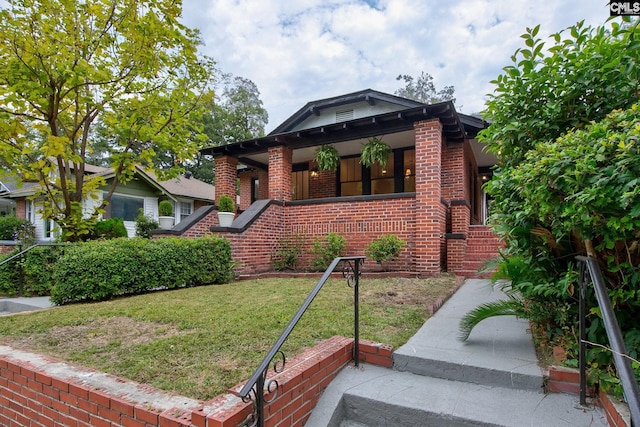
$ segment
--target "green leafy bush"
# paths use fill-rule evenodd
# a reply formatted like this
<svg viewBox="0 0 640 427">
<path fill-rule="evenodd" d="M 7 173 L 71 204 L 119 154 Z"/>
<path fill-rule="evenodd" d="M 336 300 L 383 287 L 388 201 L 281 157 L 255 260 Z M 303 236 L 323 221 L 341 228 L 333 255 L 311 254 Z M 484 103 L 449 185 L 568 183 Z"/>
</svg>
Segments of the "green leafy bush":
<svg viewBox="0 0 640 427">
<path fill-rule="evenodd" d="M 166 200 L 162 200 L 161 202 L 160 200 L 158 207 L 159 215 L 162 216 L 173 216 L 174 210 L 173 205 L 170 201 Z"/>
<path fill-rule="evenodd" d="M 0 217 L 0 240 L 34 240 L 35 236 L 35 230 L 33 225 L 27 220 L 17 218 L 13 216 Z"/>
<path fill-rule="evenodd" d="M 123 295 L 136 294 L 157 289 L 166 289 L 228 282 L 233 277 L 233 267 L 230 244 L 226 239 L 214 237 L 197 239 L 167 238 L 152 240 L 140 238 L 93 241 L 69 247 L 55 265 L 54 274 L 55 285 L 51 292 L 51 299 L 56 305 L 82 301 L 100 301 Z"/>
<path fill-rule="evenodd" d="M 142 209 L 139 209 L 139 215 L 135 218 L 136 228 L 136 236 L 137 236 L 149 239 L 152 237 L 151 231 L 159 228 L 158 222 L 146 215 L 144 213 Z"/>
<path fill-rule="evenodd" d="M 122 218 L 111 218 L 105 220 L 97 221 L 94 226 L 91 235 L 92 239 L 114 239 L 128 236 L 127 231 L 125 227 L 124 222 Z"/>
<path fill-rule="evenodd" d="M 221 195 L 219 200 L 218 201 L 218 210 L 221 212 L 234 212 L 235 210 L 235 203 L 233 199 L 229 196 L 227 195 Z"/>
<path fill-rule="evenodd" d="M 283 271 L 288 269 L 295 270 L 301 255 L 304 243 L 304 237 L 296 234 L 287 234 L 278 239 L 278 243 L 273 254 L 272 254 L 271 259 L 274 270 L 279 271 Z"/>
<path fill-rule="evenodd" d="M 334 258 L 342 256 L 344 251 L 346 248 L 346 242 L 344 236 L 332 232 L 323 238 L 316 238 L 311 249 L 311 254 L 313 255 L 312 266 L 314 270 L 321 271 L 325 270 L 330 265 Z"/>
<path fill-rule="evenodd" d="M 22 256 L 0 266 L 0 293 L 9 296 L 15 296 L 21 294 L 27 296 L 31 296 L 35 295 L 42 296 L 49 295 L 54 284 L 53 275 L 54 267 L 57 260 L 64 252 L 67 246 L 57 246 L 39 246 L 30 250 Z M 2 257 L 5 259 L 18 253 L 18 249 Z"/>
<path fill-rule="evenodd" d="M 380 264 L 389 261 L 393 261 L 398 258 L 400 251 L 405 247 L 405 241 L 394 235 L 383 235 L 373 240 L 365 250 L 365 255 Z"/>
</svg>

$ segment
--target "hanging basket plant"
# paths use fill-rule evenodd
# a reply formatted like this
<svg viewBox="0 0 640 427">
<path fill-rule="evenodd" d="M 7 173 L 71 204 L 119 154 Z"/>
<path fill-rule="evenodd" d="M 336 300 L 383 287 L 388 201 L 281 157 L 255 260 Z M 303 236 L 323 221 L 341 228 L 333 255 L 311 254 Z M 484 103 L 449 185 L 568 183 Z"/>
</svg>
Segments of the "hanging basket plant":
<svg viewBox="0 0 640 427">
<path fill-rule="evenodd" d="M 322 171 L 327 170 L 336 170 L 340 163 L 340 157 L 338 151 L 332 146 L 324 145 L 316 149 L 316 162 L 318 166 L 318 169 Z"/>
<path fill-rule="evenodd" d="M 391 152 L 391 148 L 387 144 L 377 137 L 371 137 L 366 144 L 363 145 L 361 156 L 360 163 L 370 168 L 375 162 L 379 163 L 382 168 L 386 167 L 388 157 Z"/>
</svg>

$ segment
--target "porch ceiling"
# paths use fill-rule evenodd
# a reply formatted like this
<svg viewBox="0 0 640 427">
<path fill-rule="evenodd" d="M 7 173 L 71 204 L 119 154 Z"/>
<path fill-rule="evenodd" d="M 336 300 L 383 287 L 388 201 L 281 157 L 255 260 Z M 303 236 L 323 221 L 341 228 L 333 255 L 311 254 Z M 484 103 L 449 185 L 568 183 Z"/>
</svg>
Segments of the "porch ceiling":
<svg viewBox="0 0 640 427">
<path fill-rule="evenodd" d="M 414 123 L 418 121 L 438 118 L 443 125 L 443 133 L 448 143 L 460 143 L 467 139 L 472 140 L 473 147 L 477 132 L 486 126 L 486 122 L 474 117 L 462 115 L 463 121 L 451 102 L 446 102 L 411 108 L 400 111 L 362 118 L 319 127 L 278 134 L 273 134 L 263 137 L 226 145 L 202 149 L 201 154 L 214 156 L 225 155 L 236 157 L 241 162 L 254 167 L 266 168 L 268 164 L 268 147 L 285 145 L 293 149 L 293 163 L 299 163 L 314 159 L 316 147 L 325 144 L 332 144 L 338 151 L 341 156 L 355 155 L 361 152 L 362 145 L 372 136 L 380 137 L 393 148 L 408 147 L 414 145 Z M 474 147 L 474 152 L 479 162 L 479 166 L 485 166 L 495 163 L 483 153 L 481 147 Z"/>
</svg>

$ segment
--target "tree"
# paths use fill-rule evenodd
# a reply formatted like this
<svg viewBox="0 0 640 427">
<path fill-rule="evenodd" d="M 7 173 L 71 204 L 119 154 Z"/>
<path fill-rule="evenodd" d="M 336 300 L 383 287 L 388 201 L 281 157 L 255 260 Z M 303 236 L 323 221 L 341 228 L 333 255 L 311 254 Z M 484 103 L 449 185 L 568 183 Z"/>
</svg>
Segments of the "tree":
<svg viewBox="0 0 640 427">
<path fill-rule="evenodd" d="M 446 86 L 438 92 L 436 90 L 433 78 L 429 73 L 421 72 L 420 76 L 416 79 L 408 75 L 400 75 L 395 79 L 399 81 L 404 81 L 406 87 L 395 90 L 395 95 L 427 104 L 432 104 L 444 101 L 452 101 L 454 104 L 456 100 L 454 96 L 455 89 L 454 86 Z"/>
<path fill-rule="evenodd" d="M 199 33 L 180 24 L 181 4 L 172 0 L 120 0 L 104 3 L 51 0 L 7 0 L 8 6 L 0 12 L 0 60 L 3 66 L 0 72 L 0 161 L 7 165 L 24 181 L 37 181 L 41 185 L 35 196 L 44 201 L 41 209 L 44 217 L 55 220 L 69 240 L 76 240 L 88 231 L 108 203 L 117 184 L 131 180 L 136 163 L 150 161 L 157 151 L 172 152 L 179 163 L 191 159 L 203 139 L 199 129 L 193 125 L 202 114 L 201 109 L 211 95 L 207 90 L 213 70 L 212 60 L 198 56 Z M 95 125 L 99 122 L 109 136 L 112 149 L 109 157 L 114 176 L 102 202 L 90 212 L 83 212 L 83 201 L 92 198 L 106 183 L 103 177 L 85 175 L 85 165 L 94 147 Z M 182 168 L 176 166 L 156 172 L 163 178 L 176 175 Z"/>
<path fill-rule="evenodd" d="M 500 273 L 509 277 L 514 290 L 525 298 L 528 313 L 548 337 L 556 337 L 575 328 L 577 307 L 574 297 L 576 277 L 574 256 L 582 254 L 596 258 L 608 280 L 611 296 L 629 348 L 636 352 L 640 347 L 640 335 L 635 318 L 640 306 L 637 296 L 640 292 L 640 207 L 638 147 L 640 118 L 638 103 L 640 92 L 640 47 L 638 23 L 625 18 L 622 23 L 610 20 L 610 25 L 593 28 L 581 22 L 551 36 L 552 45 L 548 46 L 538 37 L 539 27 L 529 28 L 523 36 L 525 46 L 513 53 L 512 62 L 495 81 L 495 92 L 490 96 L 484 117 L 492 124 L 478 136 L 498 158 L 498 163 L 487 189 L 494 199 L 491 223 L 506 242 Z M 600 321 L 593 321 L 590 326 L 589 337 L 604 337 Z"/>
<path fill-rule="evenodd" d="M 203 130 L 207 137 L 204 147 L 224 145 L 263 136 L 265 132 L 265 127 L 268 122 L 268 115 L 260 98 L 260 93 L 255 83 L 248 79 L 241 77 L 232 77 L 228 75 L 223 76 L 224 87 L 221 97 L 212 99 L 208 102 L 206 110 L 201 119 Z M 214 184 L 214 161 L 198 153 L 194 159 L 185 166 L 196 178 Z"/>
</svg>

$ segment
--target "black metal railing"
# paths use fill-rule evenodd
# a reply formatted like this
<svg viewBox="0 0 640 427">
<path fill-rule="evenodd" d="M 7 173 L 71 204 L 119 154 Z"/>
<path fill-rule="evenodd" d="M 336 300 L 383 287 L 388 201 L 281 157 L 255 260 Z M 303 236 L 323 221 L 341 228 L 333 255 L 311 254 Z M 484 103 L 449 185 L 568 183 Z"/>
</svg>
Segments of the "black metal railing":
<svg viewBox="0 0 640 427">
<path fill-rule="evenodd" d="M 262 361 L 251 377 L 238 394 L 244 401 L 253 403 L 253 411 L 247 418 L 244 425 L 262 427 L 264 423 L 264 405 L 273 401 L 278 395 L 278 382 L 274 379 L 267 382 L 267 375 L 273 361 L 273 369 L 276 374 L 283 371 L 286 363 L 286 357 L 280 349 L 325 283 L 338 265 L 342 263 L 342 273 L 347 282 L 347 286 L 354 288 L 354 335 L 353 358 L 357 367 L 359 363 L 359 293 L 358 288 L 361 271 L 360 266 L 364 263 L 365 256 L 343 257 L 335 258 L 319 280 L 314 288 Z M 273 395 L 268 400 L 265 399 L 265 392 Z"/>
<path fill-rule="evenodd" d="M 579 357 L 580 379 L 580 405 L 586 405 L 586 347 L 588 343 L 586 339 L 586 296 L 587 286 L 589 282 L 593 283 L 595 293 L 611 348 L 615 366 L 623 388 L 623 392 L 629 407 L 632 426 L 640 426 L 640 392 L 622 336 L 600 268 L 596 260 L 588 257 L 580 256 L 576 257 L 580 263 L 580 285 L 579 312 L 580 342 Z"/>
</svg>

